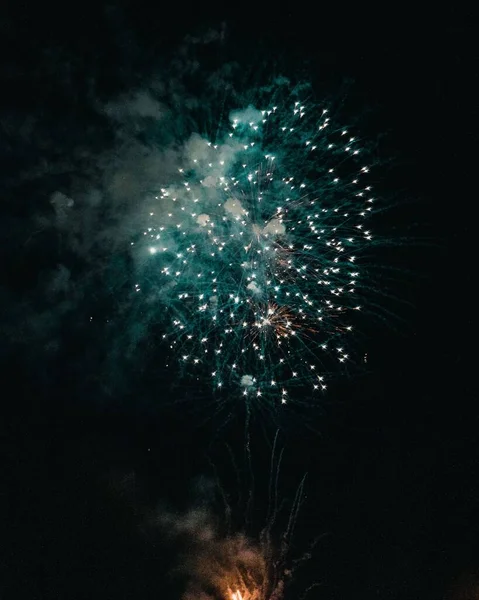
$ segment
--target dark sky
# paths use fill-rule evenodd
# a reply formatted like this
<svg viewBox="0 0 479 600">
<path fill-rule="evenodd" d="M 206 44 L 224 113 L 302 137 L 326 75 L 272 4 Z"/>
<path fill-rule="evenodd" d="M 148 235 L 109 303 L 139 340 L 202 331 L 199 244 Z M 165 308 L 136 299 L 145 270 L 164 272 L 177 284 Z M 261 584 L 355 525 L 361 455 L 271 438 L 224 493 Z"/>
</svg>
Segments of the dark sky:
<svg viewBox="0 0 479 600">
<path fill-rule="evenodd" d="M 1 11 L 0 105 L 1 257 L 2 396 L 1 441 L 5 463 L 1 493 L 3 523 L 0 586 L 2 598 L 57 599 L 181 598 L 181 583 L 168 575 L 177 562 L 177 546 L 166 543 L 152 521 L 159 505 L 183 512 L 196 502 L 197 477 L 212 478 L 215 471 L 232 500 L 251 483 L 244 473 L 244 415 L 240 406 L 223 427 L 224 415 L 215 416 L 204 394 L 161 372 L 154 351 L 140 368 L 122 371 L 121 330 L 105 326 L 120 290 L 105 290 L 101 273 L 91 280 L 86 252 L 101 263 L 100 252 L 83 230 L 95 226 L 83 219 L 74 227 L 87 250 L 76 253 L 48 230 L 53 192 L 76 193 L 88 178 L 99 178 L 115 138 L 98 109 L 133 91 L 175 76 L 180 43 L 188 36 L 202 40 L 210 29 L 222 33 L 221 50 L 207 48 L 200 58 L 206 66 L 239 61 L 252 82 L 268 67 L 312 79 L 317 92 L 334 95 L 343 80 L 351 80 L 345 108 L 363 113 L 368 133 L 387 132 L 379 151 L 396 157 L 394 168 L 385 169 L 384 180 L 401 208 L 381 218 L 380 225 L 406 240 L 376 257 L 402 271 L 392 286 L 396 300 L 384 302 L 395 315 L 386 326 L 376 321 L 363 325 L 369 372 L 334 384 L 319 411 L 295 411 L 283 426 L 281 444 L 286 445 L 280 491 L 290 500 L 304 472 L 308 472 L 306 499 L 299 518 L 295 546 L 301 554 L 312 537 L 324 534 L 286 599 L 297 598 L 313 579 L 323 583 L 307 597 L 327 599 L 479 598 L 479 488 L 475 359 L 476 308 L 475 231 L 476 88 L 479 84 L 475 27 L 466 14 L 432 14 L 425 20 L 403 14 L 351 15 L 311 11 L 281 13 L 276 6 L 259 12 L 239 5 L 221 11 L 139 7 L 132 2 L 98 7 L 64 5 L 61 9 L 15 5 Z M 275 426 L 260 416 L 250 424 L 253 470 L 257 484 L 254 518 L 261 522 L 267 500 L 264 482 Z M 59 263 L 67 264 L 75 287 L 53 303 L 48 275 Z M 226 442 L 238 462 L 241 483 L 237 484 Z M 102 369 L 119 363 L 115 386 Z M 165 410 L 162 398 L 190 398 Z M 99 325 L 95 330 L 84 325 L 92 310 Z M 191 398 L 204 402 L 205 410 L 191 411 Z M 109 212 L 100 216 L 109 225 Z"/>
</svg>

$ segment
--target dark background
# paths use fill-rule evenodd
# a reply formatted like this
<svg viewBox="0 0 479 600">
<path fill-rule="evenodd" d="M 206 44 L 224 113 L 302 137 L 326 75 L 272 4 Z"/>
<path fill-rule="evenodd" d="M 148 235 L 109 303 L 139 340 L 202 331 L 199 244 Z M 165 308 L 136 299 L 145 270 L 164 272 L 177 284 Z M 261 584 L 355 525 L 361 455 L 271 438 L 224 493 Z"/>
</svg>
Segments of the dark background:
<svg viewBox="0 0 479 600">
<path fill-rule="evenodd" d="M 21 169 L 36 162 L 38 148 L 16 140 L 15 127 L 26 117 L 33 116 L 51 143 L 44 151 L 49 157 L 64 152 L 89 130 L 77 126 L 94 120 L 82 102 L 93 84 L 97 95 L 105 99 L 133 86 L 155 69 L 155 57 L 165 57 L 184 35 L 224 26 L 228 54 L 241 55 L 249 66 L 258 51 L 299 67 L 325 84 L 353 77 L 352 104 L 374 108 L 371 129 L 383 122 L 388 130 L 386 150 L 398 157 L 396 170 L 387 176 L 399 195 L 413 201 L 388 224 L 412 240 L 393 252 L 394 260 L 416 276 L 398 287 L 410 304 L 391 328 L 371 327 L 368 331 L 368 374 L 343 383 L 328 395 L 322 411 L 305 417 L 305 427 L 292 427 L 283 434 L 287 457 L 283 485 L 291 490 L 308 470 L 307 498 L 300 517 L 296 543 L 301 552 L 312 532 L 324 535 L 298 584 L 316 578 L 324 584 L 310 595 L 319 598 L 479 598 L 474 578 L 479 569 L 479 502 L 475 341 L 476 327 L 476 143 L 477 31 L 471 15 L 454 13 L 422 15 L 393 11 L 368 15 L 342 7 L 336 14 L 320 7 L 254 9 L 239 5 L 217 9 L 158 6 L 154 9 L 126 3 L 106 6 L 66 5 L 59 7 L 20 5 L 1 8 L 1 140 L 4 223 L 28 217 L 30 208 Z M 214 420 L 200 427 L 181 411 L 165 413 L 140 398 L 155 395 L 145 382 L 132 393 L 105 403 L 98 388 L 80 385 L 82 339 L 74 335 L 67 344 L 77 369 L 66 373 L 63 360 L 52 362 L 10 341 L 2 349 L 2 456 L 6 458 L 2 480 L 2 598 L 178 598 L 180 594 L 167 575 L 172 555 L 154 535 L 139 535 L 137 526 L 146 511 L 162 499 L 183 507 L 193 478 L 208 471 L 207 450 L 220 471 L 229 471 L 220 441 L 212 450 L 210 443 L 217 424 Z M 23 285 L 27 294 L 39 266 L 22 253 L 22 244 L 6 226 L 2 228 L 3 301 L 8 304 Z M 254 422 L 251 429 L 256 473 L 267 460 L 273 431 Z M 244 428 L 241 412 L 227 424 L 223 434 L 241 460 Z"/>
</svg>

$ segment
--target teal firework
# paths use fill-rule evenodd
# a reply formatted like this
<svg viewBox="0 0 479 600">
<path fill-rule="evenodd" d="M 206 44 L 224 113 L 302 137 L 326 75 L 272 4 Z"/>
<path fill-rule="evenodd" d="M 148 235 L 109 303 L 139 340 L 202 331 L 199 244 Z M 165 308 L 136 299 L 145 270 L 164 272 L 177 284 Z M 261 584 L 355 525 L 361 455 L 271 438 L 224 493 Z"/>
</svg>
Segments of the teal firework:
<svg viewBox="0 0 479 600">
<path fill-rule="evenodd" d="M 361 310 L 362 284 L 361 255 L 374 241 L 368 222 L 375 204 L 369 173 L 371 165 L 366 147 L 358 134 L 334 123 L 327 108 L 294 100 L 289 103 L 230 111 L 229 118 L 212 139 L 194 133 L 176 150 L 177 174 L 161 183 L 144 204 L 145 227 L 135 245 L 148 274 L 148 286 L 153 286 L 164 329 L 163 339 L 182 368 L 209 377 L 214 389 L 233 391 L 248 397 L 267 397 L 286 404 L 295 385 L 319 394 L 326 389 L 330 370 L 350 362 L 356 312 Z M 135 287 L 140 295 L 145 285 L 140 281 Z"/>
</svg>

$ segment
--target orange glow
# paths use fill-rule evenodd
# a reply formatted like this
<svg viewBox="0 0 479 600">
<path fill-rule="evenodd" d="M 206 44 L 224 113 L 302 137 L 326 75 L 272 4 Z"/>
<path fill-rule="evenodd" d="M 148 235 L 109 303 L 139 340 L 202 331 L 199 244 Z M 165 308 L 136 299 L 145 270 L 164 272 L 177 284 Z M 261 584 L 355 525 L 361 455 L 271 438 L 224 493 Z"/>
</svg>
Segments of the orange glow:
<svg viewBox="0 0 479 600">
<path fill-rule="evenodd" d="M 232 592 L 232 588 L 228 588 L 228 600 L 261 600 L 263 597 L 260 591 L 258 590 L 251 591 L 245 588 L 241 591 L 236 588 L 236 591 Z"/>
</svg>

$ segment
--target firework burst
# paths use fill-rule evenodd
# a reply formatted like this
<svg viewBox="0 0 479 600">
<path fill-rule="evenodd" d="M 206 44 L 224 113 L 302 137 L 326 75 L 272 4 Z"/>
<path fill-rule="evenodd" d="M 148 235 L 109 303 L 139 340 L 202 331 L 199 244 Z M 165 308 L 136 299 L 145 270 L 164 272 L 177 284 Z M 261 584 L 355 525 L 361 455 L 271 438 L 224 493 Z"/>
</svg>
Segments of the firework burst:
<svg viewBox="0 0 479 600">
<path fill-rule="evenodd" d="M 178 358 L 182 369 L 208 375 L 216 391 L 236 389 L 247 398 L 274 397 L 279 404 L 288 402 L 292 386 L 301 386 L 316 394 L 326 389 L 328 373 L 350 360 L 350 338 L 354 325 L 354 313 L 361 310 L 362 276 L 359 264 L 362 251 L 374 242 L 368 223 L 375 201 L 369 180 L 370 163 L 364 142 L 345 128 L 336 126 L 327 109 L 290 98 L 261 110 L 251 107 L 231 112 L 226 126 L 220 127 L 213 140 L 193 133 L 181 147 L 177 176 L 154 191 L 145 202 L 145 228 L 133 243 L 148 276 L 134 287 L 139 294 L 147 287 L 155 288 L 164 326 L 163 340 Z"/>
</svg>

